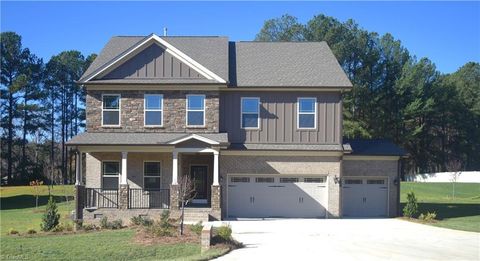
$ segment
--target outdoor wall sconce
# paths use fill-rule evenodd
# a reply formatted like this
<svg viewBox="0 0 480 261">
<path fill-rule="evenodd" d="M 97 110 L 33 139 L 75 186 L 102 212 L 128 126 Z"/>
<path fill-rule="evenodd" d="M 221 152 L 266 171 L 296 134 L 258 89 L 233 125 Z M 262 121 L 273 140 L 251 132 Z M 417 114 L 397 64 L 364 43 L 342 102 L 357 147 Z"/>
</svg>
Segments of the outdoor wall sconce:
<svg viewBox="0 0 480 261">
<path fill-rule="evenodd" d="M 395 178 L 393 182 L 395 184 L 393 185 L 398 185 L 399 183 L 399 182 L 398 178 Z"/>
<path fill-rule="evenodd" d="M 341 181 L 339 177 L 337 176 L 335 176 L 334 179 L 335 184 L 340 184 L 341 186 Z"/>
</svg>

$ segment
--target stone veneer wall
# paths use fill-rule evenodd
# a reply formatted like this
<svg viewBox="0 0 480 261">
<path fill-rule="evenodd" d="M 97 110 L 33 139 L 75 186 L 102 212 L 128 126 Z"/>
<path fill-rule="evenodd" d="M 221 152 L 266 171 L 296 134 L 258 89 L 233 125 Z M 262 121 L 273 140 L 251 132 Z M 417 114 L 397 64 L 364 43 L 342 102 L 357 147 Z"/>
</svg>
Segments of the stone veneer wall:
<svg viewBox="0 0 480 261">
<path fill-rule="evenodd" d="M 341 177 L 341 162 L 339 157 L 300 156 L 240 156 L 220 155 L 219 163 L 220 181 L 222 188 L 221 192 L 223 213 L 226 213 L 227 174 L 277 174 L 300 175 L 307 175 L 316 174 L 328 176 L 328 202 L 327 213 L 329 217 L 341 217 L 341 209 L 340 190 L 339 185 L 334 183 L 334 176 Z"/>
<path fill-rule="evenodd" d="M 128 184 L 130 188 L 143 188 L 143 161 L 160 161 L 161 165 L 161 188 L 168 189 L 171 183 L 172 177 L 171 178 L 172 168 L 172 153 L 145 153 L 129 152 L 127 158 L 127 174 Z M 102 166 L 101 162 L 111 160 L 119 161 L 121 166 L 121 152 L 96 152 L 92 153 L 88 153 L 86 157 L 86 188 L 100 188 L 102 183 L 101 182 Z"/>
<path fill-rule="evenodd" d="M 86 128 L 88 132 L 195 132 L 214 133 L 219 131 L 219 91 L 163 91 L 111 91 L 87 90 L 86 103 Z M 186 94 L 202 94 L 206 95 L 205 108 L 205 127 L 186 128 Z M 102 127 L 102 94 L 110 94 L 121 94 L 121 127 Z M 163 94 L 163 127 L 144 127 L 144 94 Z"/>
<path fill-rule="evenodd" d="M 343 177 L 353 176 L 354 177 L 362 176 L 367 177 L 388 177 L 389 193 L 389 216 L 393 217 L 397 216 L 398 200 L 398 187 L 394 183 L 395 178 L 397 178 L 398 161 L 394 160 L 343 160 Z"/>
</svg>

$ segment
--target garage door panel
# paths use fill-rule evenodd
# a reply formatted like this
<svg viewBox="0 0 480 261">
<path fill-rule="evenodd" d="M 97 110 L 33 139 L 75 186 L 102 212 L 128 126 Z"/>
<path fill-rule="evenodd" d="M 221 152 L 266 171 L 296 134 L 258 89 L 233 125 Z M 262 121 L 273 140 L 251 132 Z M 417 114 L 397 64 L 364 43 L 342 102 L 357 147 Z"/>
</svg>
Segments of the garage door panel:
<svg viewBox="0 0 480 261">
<path fill-rule="evenodd" d="M 387 179 L 383 178 L 345 178 L 342 186 L 343 210 L 343 216 L 348 217 L 381 217 L 386 216 L 388 204 L 387 205 L 388 195 Z"/>
<path fill-rule="evenodd" d="M 326 212 L 326 195 L 327 191 L 324 177 L 311 180 L 307 183 L 303 182 L 303 177 L 287 177 L 278 175 L 269 177 L 259 176 L 251 176 L 249 183 L 235 183 L 235 188 L 229 185 L 227 194 L 228 200 L 228 215 L 232 217 L 324 217 Z M 249 198 L 253 196 L 253 203 Z M 310 181 L 322 181 L 316 183 Z M 233 179 L 231 175 L 229 182 Z M 245 200 L 238 200 L 237 197 Z"/>
</svg>

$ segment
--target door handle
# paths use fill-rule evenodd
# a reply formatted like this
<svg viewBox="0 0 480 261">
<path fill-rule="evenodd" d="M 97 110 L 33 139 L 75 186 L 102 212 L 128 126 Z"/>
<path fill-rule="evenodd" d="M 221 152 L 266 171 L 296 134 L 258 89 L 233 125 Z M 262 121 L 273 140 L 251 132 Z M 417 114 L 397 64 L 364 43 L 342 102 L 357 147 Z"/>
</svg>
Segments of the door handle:
<svg viewBox="0 0 480 261">
<path fill-rule="evenodd" d="M 252 203 L 256 202 L 255 201 L 255 197 L 252 197 Z"/>
</svg>

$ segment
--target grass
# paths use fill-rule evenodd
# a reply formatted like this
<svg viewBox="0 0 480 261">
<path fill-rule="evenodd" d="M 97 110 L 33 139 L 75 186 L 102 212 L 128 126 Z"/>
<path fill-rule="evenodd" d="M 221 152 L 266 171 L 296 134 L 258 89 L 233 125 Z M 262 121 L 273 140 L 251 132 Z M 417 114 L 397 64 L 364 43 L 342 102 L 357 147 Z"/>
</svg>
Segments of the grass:
<svg viewBox="0 0 480 261">
<path fill-rule="evenodd" d="M 39 231 L 42 217 L 49 197 L 48 194 L 48 186 L 40 186 L 39 195 L 39 207 L 35 209 L 35 199 L 33 187 L 27 186 L 12 186 L 10 187 L 0 187 L 0 232 L 2 236 L 11 229 L 17 230 L 20 232 L 24 232 L 31 228 Z M 67 186 L 58 185 L 53 187 L 52 194 L 57 204 L 61 218 L 61 223 L 73 223 L 70 219 L 70 214 L 75 206 L 75 202 L 73 201 L 74 187 L 69 185 Z"/>
<path fill-rule="evenodd" d="M 213 248 L 202 254 L 201 253 L 199 244 L 182 243 L 169 245 L 153 245 L 149 246 L 139 245 L 132 242 L 135 231 L 130 229 L 124 229 L 120 230 L 115 230 L 65 235 L 41 235 L 28 237 L 26 236 L 7 236 L 2 238 L 1 246 L 2 250 L 0 260 L 7 260 L 13 259 L 22 260 L 54 260 L 67 258 L 70 260 L 174 260 L 204 260 L 213 258 L 224 254 L 228 249 Z"/>
<path fill-rule="evenodd" d="M 402 209 L 406 199 L 406 194 L 410 191 L 414 192 L 418 200 L 420 213 L 432 212 L 436 212 L 438 221 L 430 224 L 435 226 L 460 230 L 469 231 L 480 232 L 480 184 L 470 183 L 455 183 L 455 199 L 452 195 L 452 183 L 424 183 L 402 182 L 401 187 L 401 197 Z"/>
<path fill-rule="evenodd" d="M 68 260 L 193 260 L 208 260 L 225 254 L 229 248 L 213 248 L 208 251 L 201 253 L 199 244 L 188 243 L 170 244 L 160 244 L 148 246 L 138 244 L 133 242 L 135 231 L 131 229 L 113 230 L 105 230 L 94 232 L 83 232 L 68 234 L 48 234 L 42 233 L 29 236 L 24 232 L 33 227 L 39 233 L 41 220 L 48 198 L 48 186 L 40 186 L 39 208 L 35 208 L 35 199 L 32 186 L 15 186 L 13 187 L 0 187 L 0 260 L 62 260 L 68 258 Z M 51 192 L 59 208 L 62 223 L 73 223 L 70 219 L 70 213 L 76 205 L 73 200 L 74 186 L 55 186 Z M 23 235 L 6 235 L 10 229 L 18 230 Z"/>
</svg>

